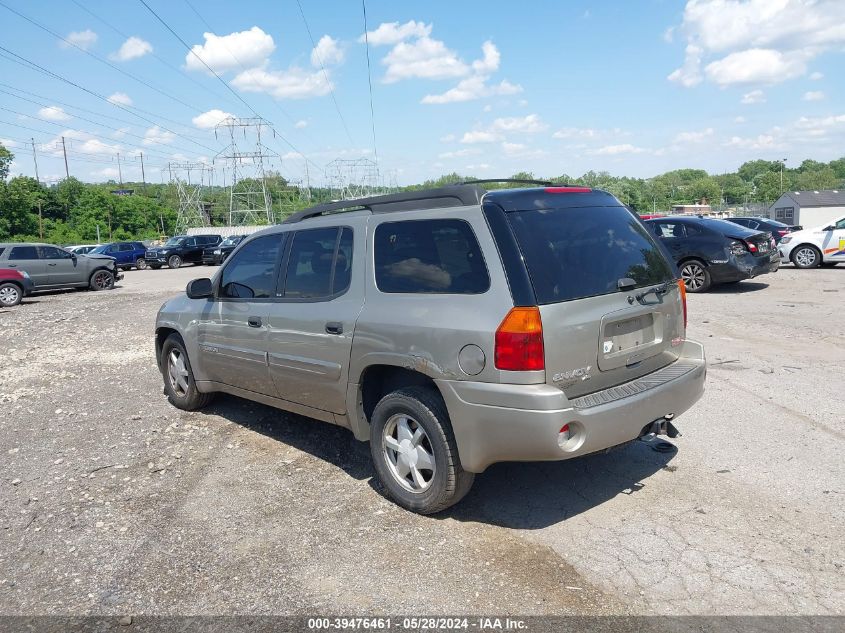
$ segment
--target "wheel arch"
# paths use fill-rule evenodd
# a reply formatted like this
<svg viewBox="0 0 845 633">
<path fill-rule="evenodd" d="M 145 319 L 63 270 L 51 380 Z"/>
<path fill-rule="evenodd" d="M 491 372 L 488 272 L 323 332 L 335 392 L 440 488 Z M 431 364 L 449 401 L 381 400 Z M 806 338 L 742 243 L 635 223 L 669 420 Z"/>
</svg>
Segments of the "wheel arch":
<svg viewBox="0 0 845 633">
<path fill-rule="evenodd" d="M 792 247 L 790 251 L 789 258 L 794 264 L 794 257 L 797 252 L 803 247 L 810 247 L 814 249 L 818 254 L 820 263 L 824 262 L 824 249 L 815 244 L 808 242 L 802 242 Z"/>
</svg>

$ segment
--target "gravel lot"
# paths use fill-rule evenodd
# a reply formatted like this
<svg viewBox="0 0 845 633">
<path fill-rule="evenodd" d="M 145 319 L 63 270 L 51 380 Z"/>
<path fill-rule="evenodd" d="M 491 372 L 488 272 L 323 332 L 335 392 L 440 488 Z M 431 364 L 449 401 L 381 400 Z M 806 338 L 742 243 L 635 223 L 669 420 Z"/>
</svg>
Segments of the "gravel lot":
<svg viewBox="0 0 845 633">
<path fill-rule="evenodd" d="M 679 420 L 678 452 L 663 454 L 640 442 L 615 452 L 561 463 L 496 465 L 481 475 L 464 503 L 435 518 L 408 514 L 383 498 L 375 484 L 366 445 L 355 442 L 350 432 L 232 397 L 219 397 L 207 412 L 186 414 L 167 404 L 153 356 L 152 330 L 158 305 L 208 269 L 133 271 L 111 292 L 66 292 L 36 296 L 0 314 L 0 614 L 310 614 L 314 613 L 713 614 L 845 614 L 845 419 L 842 402 L 845 391 L 845 267 L 800 271 L 787 267 L 774 274 L 690 298 L 690 337 L 705 342 L 710 363 L 707 392 L 701 402 Z"/>
</svg>

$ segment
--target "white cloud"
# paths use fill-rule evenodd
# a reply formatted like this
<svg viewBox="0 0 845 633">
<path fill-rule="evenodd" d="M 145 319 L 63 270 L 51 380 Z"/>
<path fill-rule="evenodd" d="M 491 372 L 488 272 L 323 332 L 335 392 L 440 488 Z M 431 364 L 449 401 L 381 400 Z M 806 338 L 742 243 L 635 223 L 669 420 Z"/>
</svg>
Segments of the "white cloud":
<svg viewBox="0 0 845 633">
<path fill-rule="evenodd" d="M 16 147 L 16 142 L 10 139 L 8 139 L 0 138 L 0 145 L 5 146 L 3 147 L 9 148 Z"/>
<path fill-rule="evenodd" d="M 790 53 L 786 54 L 776 50 L 768 49 L 749 49 L 743 51 L 732 53 L 721 59 L 708 64 L 705 69 L 706 76 L 712 82 L 724 87 L 733 84 L 765 83 L 772 84 L 803 75 L 806 69 L 806 55 L 802 53 Z"/>
<path fill-rule="evenodd" d="M 113 155 L 124 150 L 120 144 L 112 144 L 106 143 L 88 133 L 75 130 L 65 130 L 50 141 L 42 146 L 44 152 L 55 157 L 62 157 L 62 137 L 64 137 L 66 142 L 67 148 L 79 153 L 92 154 L 109 154 Z M 48 150 L 48 147 L 53 148 Z"/>
<path fill-rule="evenodd" d="M 312 51 L 310 59 L 313 66 L 318 67 L 340 64 L 344 61 L 345 55 L 337 40 L 325 34 L 318 42 L 316 46 Z"/>
<path fill-rule="evenodd" d="M 145 145 L 164 144 L 171 144 L 175 139 L 175 134 L 171 132 L 162 129 L 157 125 L 156 125 L 146 130 L 142 143 Z"/>
<path fill-rule="evenodd" d="M 425 36 L 411 43 L 403 41 L 397 43 L 383 59 L 381 63 L 387 67 L 383 82 L 392 83 L 405 79 L 413 78 L 432 79 L 445 79 L 461 77 L 469 73 L 470 67 L 464 62 L 440 40 L 435 40 Z"/>
<path fill-rule="evenodd" d="M 738 124 L 744 123 L 746 122 L 746 118 L 743 116 L 738 116 L 734 118 L 734 122 Z"/>
<path fill-rule="evenodd" d="M 553 133 L 552 137 L 558 139 L 591 139 L 606 136 L 612 132 L 614 134 L 622 134 L 621 130 L 617 129 L 612 131 L 608 130 L 598 130 L 591 128 L 586 128 L 567 127 L 559 129 Z"/>
<path fill-rule="evenodd" d="M 217 109 L 212 109 L 192 118 L 192 122 L 195 127 L 202 129 L 209 129 L 213 128 L 222 121 L 227 118 L 233 117 L 234 115 L 228 112 Z"/>
<path fill-rule="evenodd" d="M 536 133 L 548 129 L 548 125 L 539 118 L 538 114 L 531 114 L 524 117 L 513 117 L 499 118 L 494 121 L 492 126 L 494 130 L 505 132 Z"/>
<path fill-rule="evenodd" d="M 620 144 L 616 145 L 610 145 L 587 151 L 586 153 L 592 155 L 605 155 L 610 156 L 628 154 L 637 154 L 645 152 L 647 150 L 630 144 Z"/>
<path fill-rule="evenodd" d="M 687 0 L 682 26 L 674 31 L 683 33 L 687 42 L 686 58 L 683 66 L 668 77 L 686 86 L 693 86 L 701 81 L 700 67 L 703 59 L 711 58 L 706 68 L 707 78 L 723 86 L 735 83 L 778 83 L 804 74 L 809 60 L 826 51 L 841 50 L 845 42 L 845 4 L 839 0 Z"/>
<path fill-rule="evenodd" d="M 87 28 L 86 30 L 69 33 L 65 38 L 68 42 L 62 41 L 59 42 L 59 46 L 66 49 L 72 46 L 76 46 L 84 50 L 88 49 L 96 43 L 98 36 L 95 32 Z"/>
<path fill-rule="evenodd" d="M 492 96 L 499 96 L 520 93 L 523 89 L 520 85 L 516 85 L 504 80 L 497 84 L 488 85 L 486 77 L 477 75 L 462 80 L 453 88 L 441 94 L 424 96 L 420 103 L 427 104 L 442 104 L 469 101 Z"/>
<path fill-rule="evenodd" d="M 824 92 L 820 91 L 809 91 L 804 93 L 803 98 L 804 101 L 816 101 L 823 100 L 825 96 Z"/>
<path fill-rule="evenodd" d="M 775 149 L 783 146 L 777 142 L 775 136 L 768 134 L 762 134 L 755 137 L 745 138 L 737 136 L 732 136 L 724 145 L 728 147 L 755 150 L 760 150 Z"/>
<path fill-rule="evenodd" d="M 465 144 L 488 143 L 494 142 L 500 140 L 500 135 L 489 131 L 477 130 L 466 132 L 462 137 L 460 142 Z"/>
<path fill-rule="evenodd" d="M 707 128 L 707 129 L 699 131 L 682 132 L 676 135 L 674 139 L 674 143 L 700 143 L 712 137 L 714 133 L 713 128 Z"/>
<path fill-rule="evenodd" d="M 295 99 L 322 96 L 329 93 L 333 86 L 326 78 L 322 70 L 311 73 L 297 67 L 292 67 L 285 71 L 268 71 L 262 68 L 250 69 L 238 74 L 231 82 L 233 86 L 245 92 L 263 92 L 269 94 L 277 99 Z"/>
<path fill-rule="evenodd" d="M 126 94 L 121 92 L 116 92 L 108 97 L 108 101 L 114 104 L 126 106 L 131 106 L 133 103 L 132 99 Z"/>
<path fill-rule="evenodd" d="M 206 43 L 194 45 L 186 56 L 186 68 L 190 70 L 207 71 L 204 64 L 196 57 L 198 56 L 216 72 L 224 72 L 242 66 L 246 68 L 264 65 L 276 47 L 272 37 L 257 26 L 253 26 L 251 29 L 220 36 L 207 32 L 203 34 Z"/>
<path fill-rule="evenodd" d="M 71 119 L 72 117 L 63 110 L 63 108 L 56 106 L 49 106 L 47 107 L 43 107 L 38 111 L 39 117 L 52 121 L 66 121 Z"/>
<path fill-rule="evenodd" d="M 297 129 L 302 129 L 308 126 L 309 122 L 306 120 L 300 120 L 295 123 L 294 127 Z"/>
<path fill-rule="evenodd" d="M 120 61 L 127 61 L 141 57 L 152 52 L 153 48 L 150 43 L 136 36 L 131 36 L 125 41 L 117 51 L 111 54 L 111 58 Z"/>
<path fill-rule="evenodd" d="M 497 48 L 489 39 L 482 44 L 483 58 L 472 63 L 473 70 L 480 74 L 489 74 L 498 70 L 501 58 L 501 56 Z"/>
<path fill-rule="evenodd" d="M 115 180 L 120 176 L 120 171 L 115 167 L 109 167 L 90 172 L 90 174 L 94 176 L 99 176 L 111 180 Z"/>
<path fill-rule="evenodd" d="M 486 163 L 481 163 L 479 164 L 470 164 L 465 166 L 465 169 L 470 170 L 484 171 L 490 169 L 490 165 Z"/>
<path fill-rule="evenodd" d="M 741 103 L 747 105 L 755 104 L 760 103 L 764 103 L 766 99 L 763 91 L 758 89 L 759 90 L 754 90 L 743 95 L 741 99 Z"/>
<path fill-rule="evenodd" d="M 385 45 L 392 45 L 404 40 L 412 38 L 420 38 L 429 36 L 432 29 L 432 25 L 412 20 L 400 26 L 399 22 L 385 23 L 380 24 L 378 28 L 373 31 L 367 31 L 367 38 L 370 45 L 376 46 Z M 357 40 L 362 43 L 366 41 L 363 35 Z"/>
<path fill-rule="evenodd" d="M 462 157 L 473 155 L 481 154 L 482 150 L 475 148 L 466 148 L 460 150 L 442 153 L 437 156 L 441 159 L 446 159 Z"/>
<path fill-rule="evenodd" d="M 814 81 L 821 80 L 824 76 L 821 72 L 815 71 L 817 72 L 814 72 L 809 75 L 809 79 Z"/>
</svg>

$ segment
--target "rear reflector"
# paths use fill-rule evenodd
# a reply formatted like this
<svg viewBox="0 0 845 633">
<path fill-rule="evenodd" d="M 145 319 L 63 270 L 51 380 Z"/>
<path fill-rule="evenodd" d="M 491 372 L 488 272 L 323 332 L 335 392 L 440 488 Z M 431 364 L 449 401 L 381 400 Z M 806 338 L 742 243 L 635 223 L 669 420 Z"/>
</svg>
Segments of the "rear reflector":
<svg viewBox="0 0 845 633">
<path fill-rule="evenodd" d="M 592 192 L 592 189 L 587 187 L 546 187 L 545 190 L 546 193 L 553 193 L 557 194 L 562 193 L 587 193 Z"/>
<path fill-rule="evenodd" d="M 684 328 L 686 331 L 688 318 L 687 315 L 687 296 L 685 285 L 682 279 L 678 281 L 678 285 L 682 302 L 683 310 L 684 324 Z"/>
<path fill-rule="evenodd" d="M 753 242 L 747 241 L 745 243 L 748 250 L 752 253 L 756 253 L 758 249 L 756 245 Z"/>
<path fill-rule="evenodd" d="M 539 307 L 513 307 L 503 320 L 495 333 L 495 365 L 497 369 L 513 371 L 526 371 L 541 370 L 545 369 L 543 335 Z"/>
</svg>

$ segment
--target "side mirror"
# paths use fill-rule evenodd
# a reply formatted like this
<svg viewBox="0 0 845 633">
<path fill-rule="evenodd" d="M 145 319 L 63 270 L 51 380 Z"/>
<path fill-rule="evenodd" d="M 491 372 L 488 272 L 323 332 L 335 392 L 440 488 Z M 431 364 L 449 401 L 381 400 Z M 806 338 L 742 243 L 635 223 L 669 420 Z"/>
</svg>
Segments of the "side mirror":
<svg viewBox="0 0 845 633">
<path fill-rule="evenodd" d="M 823 231 L 831 231 L 835 230 L 835 226 L 833 225 L 829 225 L 824 228 Z"/>
<path fill-rule="evenodd" d="M 191 281 L 187 284 L 186 291 L 187 296 L 192 299 L 196 299 L 209 298 L 213 296 L 213 286 L 212 281 L 208 278 L 199 278 Z"/>
</svg>

